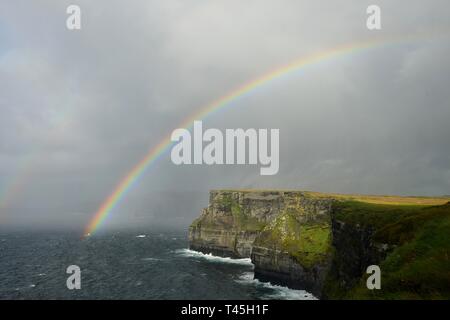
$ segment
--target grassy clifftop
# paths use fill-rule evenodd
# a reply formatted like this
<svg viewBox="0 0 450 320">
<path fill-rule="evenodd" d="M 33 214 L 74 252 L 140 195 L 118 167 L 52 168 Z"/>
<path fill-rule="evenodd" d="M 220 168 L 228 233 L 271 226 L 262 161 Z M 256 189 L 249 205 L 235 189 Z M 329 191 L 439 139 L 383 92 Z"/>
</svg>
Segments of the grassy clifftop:
<svg viewBox="0 0 450 320">
<path fill-rule="evenodd" d="M 410 196 L 388 195 L 377 195 L 355 194 L 328 193 L 311 191 L 303 191 L 287 189 L 279 189 L 275 190 L 271 189 L 223 189 L 219 190 L 214 190 L 211 192 L 228 192 L 251 193 L 271 193 L 275 192 L 284 193 L 296 193 L 300 192 L 311 197 L 322 198 L 331 198 L 344 201 L 356 201 L 368 203 L 379 204 L 404 205 L 442 205 L 450 202 L 450 196 Z"/>
<path fill-rule="evenodd" d="M 329 296 L 340 298 L 367 299 L 450 299 L 450 203 L 433 206 L 404 204 L 400 205 L 366 203 L 359 201 L 345 201 L 336 204 L 336 219 L 354 225 L 373 228 L 374 232 L 372 238 L 374 242 L 392 247 L 379 265 L 382 273 L 382 290 L 367 290 L 365 283 L 367 275 L 365 275 L 352 287 L 344 291 L 336 279 L 329 278 Z M 339 255 L 335 258 L 340 259 Z"/>
</svg>

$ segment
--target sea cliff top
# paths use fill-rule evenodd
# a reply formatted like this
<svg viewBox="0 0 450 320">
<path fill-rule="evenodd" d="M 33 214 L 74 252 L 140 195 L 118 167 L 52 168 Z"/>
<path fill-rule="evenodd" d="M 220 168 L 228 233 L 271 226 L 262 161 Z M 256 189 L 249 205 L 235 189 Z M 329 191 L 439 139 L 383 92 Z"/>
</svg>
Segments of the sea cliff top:
<svg viewBox="0 0 450 320">
<path fill-rule="evenodd" d="M 223 193 L 233 192 L 248 193 L 294 193 L 296 192 L 303 193 L 312 197 L 325 198 L 332 198 L 342 200 L 350 200 L 363 202 L 377 204 L 406 205 L 442 205 L 450 202 L 450 196 L 412 196 L 390 195 L 377 195 L 355 194 L 348 194 L 317 192 L 313 191 L 289 189 L 215 189 L 210 192 Z"/>
</svg>

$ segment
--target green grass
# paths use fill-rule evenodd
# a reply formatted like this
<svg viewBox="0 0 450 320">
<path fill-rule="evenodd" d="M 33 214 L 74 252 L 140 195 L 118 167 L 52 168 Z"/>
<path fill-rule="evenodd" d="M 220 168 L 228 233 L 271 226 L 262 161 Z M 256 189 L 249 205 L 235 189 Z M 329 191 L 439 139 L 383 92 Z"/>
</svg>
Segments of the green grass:
<svg viewBox="0 0 450 320">
<path fill-rule="evenodd" d="M 323 225 L 309 226 L 303 226 L 300 228 L 299 241 L 296 242 L 297 250 L 291 250 L 291 253 L 301 265 L 307 268 L 311 268 L 315 265 L 324 261 L 330 252 L 331 248 L 331 227 L 327 224 L 321 224 Z"/>
<path fill-rule="evenodd" d="M 294 258 L 299 264 L 308 269 L 322 262 L 328 255 L 331 249 L 331 227 L 328 221 L 300 222 L 300 218 L 301 212 L 294 210 L 286 210 L 279 215 L 273 222 L 265 227 L 258 240 L 260 245 L 262 244 L 268 247 L 286 252 Z"/>
<path fill-rule="evenodd" d="M 388 224 L 397 222 L 413 214 L 422 212 L 422 210 L 427 206 L 415 205 L 398 205 L 376 204 L 357 201 L 344 201 L 338 202 L 334 205 L 337 219 L 354 225 L 358 224 L 364 226 L 371 226 L 378 228 L 385 226 Z"/>
<path fill-rule="evenodd" d="M 396 247 L 380 264 L 381 272 L 381 290 L 367 290 L 366 283 L 367 275 L 364 275 L 356 286 L 344 294 L 344 298 L 361 299 L 450 299 L 450 204 L 438 206 L 415 206 L 381 205 L 351 202 L 340 203 L 339 218 L 349 223 L 357 223 L 371 226 L 375 228 L 374 240 L 381 243 L 387 243 Z"/>
</svg>

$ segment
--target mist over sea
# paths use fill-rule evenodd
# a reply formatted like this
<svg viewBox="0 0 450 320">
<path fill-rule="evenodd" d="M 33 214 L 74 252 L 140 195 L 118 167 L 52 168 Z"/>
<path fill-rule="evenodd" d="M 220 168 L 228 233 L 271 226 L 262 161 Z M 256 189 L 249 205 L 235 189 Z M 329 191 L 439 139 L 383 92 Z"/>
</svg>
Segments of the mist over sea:
<svg viewBox="0 0 450 320">
<path fill-rule="evenodd" d="M 101 232 L 82 239 L 79 232 L 29 231 L 22 230 L 8 231 L 0 230 L 0 299 L 313 299 L 313 295 L 301 290 L 294 290 L 253 280 L 253 266 L 249 259 L 233 259 L 216 257 L 189 250 L 186 230 L 134 230 Z M 70 275 L 65 273 L 68 265 L 78 265 L 81 269 L 81 290 L 69 290 L 66 286 L 66 280 Z"/>
</svg>

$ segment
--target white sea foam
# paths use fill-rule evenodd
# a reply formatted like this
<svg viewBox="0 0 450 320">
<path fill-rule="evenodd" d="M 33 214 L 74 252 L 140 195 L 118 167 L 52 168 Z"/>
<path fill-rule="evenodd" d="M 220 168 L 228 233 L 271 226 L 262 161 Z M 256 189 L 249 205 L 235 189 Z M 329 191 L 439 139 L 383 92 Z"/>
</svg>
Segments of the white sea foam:
<svg viewBox="0 0 450 320">
<path fill-rule="evenodd" d="M 196 251 L 188 249 L 180 249 L 175 251 L 178 254 L 185 257 L 199 258 L 204 259 L 210 262 L 219 263 L 223 263 L 236 264 L 253 266 L 253 265 L 250 258 L 236 259 L 231 258 L 229 257 L 225 257 L 215 256 L 211 254 L 206 254 Z"/>
<path fill-rule="evenodd" d="M 141 235 L 137 235 L 136 238 L 144 238 L 147 236 L 143 234 Z"/>
<path fill-rule="evenodd" d="M 278 285 L 271 284 L 270 282 L 262 282 L 257 279 L 254 279 L 254 272 L 244 272 L 236 281 L 236 282 L 247 285 L 252 285 L 256 287 L 261 288 L 268 289 L 269 292 L 265 294 L 260 298 L 265 299 L 269 299 L 292 300 L 318 300 L 312 294 L 304 290 L 299 290 L 291 289 L 287 287 Z"/>
<path fill-rule="evenodd" d="M 283 286 L 271 284 L 270 282 L 264 282 L 254 279 L 254 272 L 245 272 L 235 281 L 244 285 L 250 285 L 263 289 L 268 292 L 261 297 L 263 299 L 297 300 L 318 300 L 312 294 L 304 290 L 296 290 Z M 175 250 L 175 253 L 184 257 L 187 257 L 204 259 L 210 262 L 219 263 L 227 263 L 254 266 L 249 258 L 241 259 L 234 259 L 227 257 L 221 257 L 210 254 L 206 254 L 196 251 L 188 249 Z"/>
</svg>

